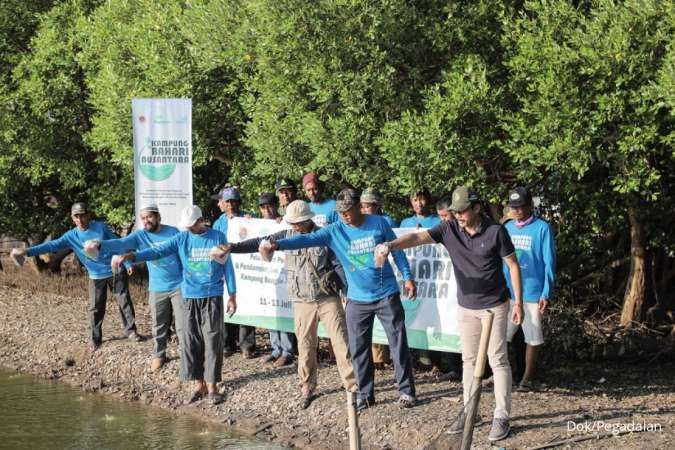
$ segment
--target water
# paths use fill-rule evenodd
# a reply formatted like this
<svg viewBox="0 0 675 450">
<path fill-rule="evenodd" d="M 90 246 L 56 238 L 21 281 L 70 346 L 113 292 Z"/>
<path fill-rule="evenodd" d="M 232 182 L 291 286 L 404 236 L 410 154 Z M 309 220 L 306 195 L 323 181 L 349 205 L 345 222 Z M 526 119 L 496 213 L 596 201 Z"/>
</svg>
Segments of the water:
<svg viewBox="0 0 675 450">
<path fill-rule="evenodd" d="M 173 415 L 165 411 L 137 404 L 124 402 L 100 394 L 86 394 L 61 382 L 40 380 L 33 377 L 0 370 L 0 449 L 215 449 L 273 449 L 280 448 L 270 443 L 232 436 L 224 427 L 205 423 L 190 417 Z"/>
</svg>

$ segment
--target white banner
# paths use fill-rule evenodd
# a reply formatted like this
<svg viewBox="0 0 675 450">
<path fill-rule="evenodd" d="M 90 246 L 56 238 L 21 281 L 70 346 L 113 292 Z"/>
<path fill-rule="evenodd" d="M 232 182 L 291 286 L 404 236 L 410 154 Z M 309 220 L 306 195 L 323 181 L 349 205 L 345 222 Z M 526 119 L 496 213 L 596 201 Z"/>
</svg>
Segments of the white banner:
<svg viewBox="0 0 675 450">
<path fill-rule="evenodd" d="M 132 99 L 132 108 L 134 158 L 135 204 L 138 229 L 142 227 L 138 218 L 140 208 L 149 203 L 158 203 L 163 223 L 178 226 L 181 210 L 193 203 L 192 192 L 192 166 L 191 117 L 192 103 L 190 99 Z"/>
<path fill-rule="evenodd" d="M 457 319 L 457 289 L 452 263 L 446 250 L 440 243 L 408 249 L 406 253 L 418 288 L 418 298 L 414 302 L 401 297 L 406 316 L 405 321 L 409 346 L 414 348 L 455 352 L 460 352 Z M 294 332 L 292 303 L 288 298 L 286 273 L 284 265 L 284 252 L 275 252 L 273 261 L 269 263 L 262 261 L 258 253 L 231 255 L 236 275 L 238 312 L 226 321 L 245 325 Z M 227 238 L 229 242 L 238 242 L 245 239 L 268 235 L 288 227 L 271 220 L 234 218 L 230 219 Z M 376 318 L 373 334 L 374 342 L 386 344 L 387 338 L 381 325 Z M 393 229 L 398 236 L 418 230 L 411 229 Z M 400 274 L 390 258 L 402 289 L 403 282 Z M 325 338 L 325 331 L 320 323 L 319 334 Z"/>
</svg>

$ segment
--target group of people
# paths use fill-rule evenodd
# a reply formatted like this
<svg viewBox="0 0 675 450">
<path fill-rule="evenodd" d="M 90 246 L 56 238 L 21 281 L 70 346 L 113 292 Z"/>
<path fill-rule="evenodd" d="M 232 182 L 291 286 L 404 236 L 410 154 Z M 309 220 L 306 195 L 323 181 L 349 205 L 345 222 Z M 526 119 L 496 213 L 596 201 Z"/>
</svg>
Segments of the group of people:
<svg viewBox="0 0 675 450">
<path fill-rule="evenodd" d="M 229 254 L 259 252 L 266 261 L 275 250 L 284 251 L 290 297 L 294 304 L 295 334 L 270 330 L 272 353 L 266 360 L 280 367 L 292 363 L 296 338 L 302 409 L 309 407 L 316 394 L 318 322 L 322 322 L 328 332 L 344 389 L 357 393 L 357 409 L 363 410 L 375 404 L 374 369 L 383 358 L 383 347 L 372 347 L 373 318 L 378 317 L 386 333 L 399 395 L 399 406 L 406 409 L 416 404 L 413 362 L 408 344 L 399 284 L 387 257 L 390 253 L 403 279 L 404 296 L 416 298 L 416 285 L 403 249 L 426 244 L 442 244 L 449 251 L 457 284 L 458 320 L 461 344 L 465 404 L 469 399 L 483 316 L 490 310 L 495 316 L 487 356 L 493 373 L 496 404 L 489 440 L 498 441 L 510 433 L 512 375 L 507 354 L 507 342 L 521 324 L 527 345 L 526 370 L 519 386 L 526 388 L 530 385 L 543 337 L 541 320 L 551 296 L 555 277 L 555 247 L 551 226 L 533 213 L 533 199 L 525 188 L 516 188 L 509 194 L 508 205 L 512 219 L 502 225 L 484 214 L 478 194 L 468 186 L 459 187 L 436 203 L 436 215 L 431 212 L 431 196 L 425 191 L 411 193 L 410 201 L 414 214 L 401 222 L 400 227 L 418 229 L 397 238 L 392 229 L 396 222 L 382 213 L 380 196 L 373 190 L 342 189 L 334 200 L 324 198 L 322 184 L 314 171 L 304 175 L 301 183 L 308 202 L 298 199 L 294 181 L 280 178 L 273 193 L 263 193 L 258 200 L 260 218 L 285 221 L 292 229 L 232 244 L 226 240 L 229 219 L 255 215 L 241 210 L 241 195 L 237 187 L 225 187 L 216 196 L 222 215 L 209 228 L 198 206 L 183 209 L 180 225 L 184 232 L 163 223 L 157 205 L 145 205 L 139 212 L 144 228 L 119 239 L 104 223 L 91 220 L 86 204 L 76 203 L 71 210 L 75 228 L 54 241 L 28 248 L 25 254 L 32 256 L 71 247 L 90 274 L 90 351 L 95 351 L 101 344 L 103 317 L 108 286 L 117 298 L 125 332 L 134 342 L 142 339 L 135 330 L 133 305 L 128 292 L 128 275 L 134 272 L 133 263 L 148 262 L 150 301 L 153 321 L 154 355 L 150 366 L 158 370 L 166 360 L 167 337 L 173 316 L 179 341 L 181 379 L 196 381 L 189 402 L 207 397 L 214 405 L 224 400 L 216 385 L 222 378 L 223 357 L 230 357 L 238 345 L 244 358 L 255 357 L 255 328 L 224 323 L 224 313 L 235 314 L 237 306 L 235 275 Z M 464 421 L 459 419 L 449 432 L 461 433 Z M 439 355 L 428 355 L 433 365 Z"/>
</svg>

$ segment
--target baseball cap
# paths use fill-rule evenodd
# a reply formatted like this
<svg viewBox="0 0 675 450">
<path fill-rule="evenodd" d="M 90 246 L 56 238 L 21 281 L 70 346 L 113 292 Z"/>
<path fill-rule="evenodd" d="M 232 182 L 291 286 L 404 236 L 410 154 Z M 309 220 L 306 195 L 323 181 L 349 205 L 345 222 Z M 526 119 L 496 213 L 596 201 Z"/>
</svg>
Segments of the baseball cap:
<svg viewBox="0 0 675 450">
<path fill-rule="evenodd" d="M 295 189 L 296 187 L 295 182 L 289 178 L 280 178 L 276 181 L 275 186 L 275 191 L 278 193 L 279 190 L 283 188 Z"/>
<path fill-rule="evenodd" d="M 469 208 L 471 204 L 479 200 L 478 196 L 475 191 L 471 188 L 466 186 L 460 186 L 453 191 L 452 198 L 452 202 L 450 206 L 451 211 L 455 211 L 460 212 L 465 210 Z"/>
<path fill-rule="evenodd" d="M 184 208 L 181 212 L 181 216 L 179 224 L 180 227 L 186 229 L 194 225 L 202 216 L 202 212 L 200 208 L 196 205 L 192 205 Z"/>
<path fill-rule="evenodd" d="M 372 203 L 377 204 L 379 205 L 381 201 L 380 197 L 377 192 L 373 189 L 371 188 L 366 188 L 361 194 L 360 198 L 360 202 L 365 203 Z"/>
<path fill-rule="evenodd" d="M 71 215 L 84 214 L 88 212 L 88 208 L 86 203 L 82 202 L 77 202 L 72 205 L 71 210 Z"/>
<path fill-rule="evenodd" d="M 360 197 L 357 191 L 353 189 L 344 189 L 339 192 L 336 198 L 336 203 L 335 210 L 339 212 L 343 212 L 347 211 L 360 202 Z"/>
<path fill-rule="evenodd" d="M 272 193 L 267 192 L 260 195 L 258 199 L 258 205 L 261 206 L 267 204 L 277 204 L 277 200 L 276 196 Z"/>
<path fill-rule="evenodd" d="M 212 195 L 211 198 L 215 200 L 241 200 L 241 195 L 238 187 L 234 186 L 227 186 L 222 189 L 216 194 Z"/>
<path fill-rule="evenodd" d="M 516 208 L 524 206 L 531 204 L 532 200 L 531 195 L 527 189 L 523 187 L 517 187 L 509 193 L 508 207 L 512 208 Z"/>
</svg>

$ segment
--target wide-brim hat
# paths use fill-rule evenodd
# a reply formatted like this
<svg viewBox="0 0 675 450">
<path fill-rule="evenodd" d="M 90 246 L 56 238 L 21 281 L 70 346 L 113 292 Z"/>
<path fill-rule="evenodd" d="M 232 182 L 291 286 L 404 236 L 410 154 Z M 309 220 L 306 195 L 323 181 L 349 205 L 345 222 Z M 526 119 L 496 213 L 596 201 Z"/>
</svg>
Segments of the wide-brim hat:
<svg viewBox="0 0 675 450">
<path fill-rule="evenodd" d="M 290 224 L 295 224 L 307 221 L 312 219 L 314 215 L 309 206 L 305 201 L 301 200 L 295 200 L 288 205 L 284 217 L 285 221 Z"/>
</svg>

